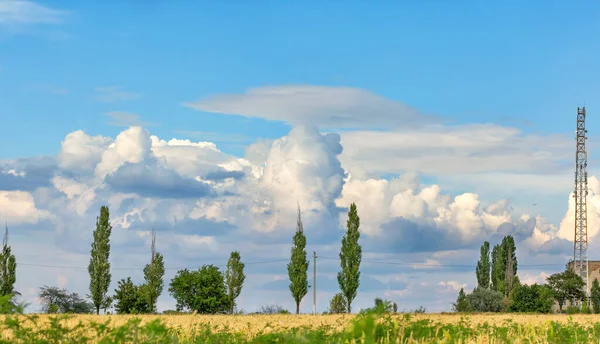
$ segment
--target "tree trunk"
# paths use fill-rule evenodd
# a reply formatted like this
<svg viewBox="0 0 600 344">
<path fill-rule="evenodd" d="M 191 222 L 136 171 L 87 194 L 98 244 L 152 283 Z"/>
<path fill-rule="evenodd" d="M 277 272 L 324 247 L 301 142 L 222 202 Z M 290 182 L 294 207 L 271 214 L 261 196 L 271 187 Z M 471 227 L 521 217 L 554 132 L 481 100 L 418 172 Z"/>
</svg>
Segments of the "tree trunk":
<svg viewBox="0 0 600 344">
<path fill-rule="evenodd" d="M 95 314 L 99 315 L 100 306 L 98 305 L 97 304 L 96 309 L 97 313 Z"/>
<path fill-rule="evenodd" d="M 299 314 L 299 302 L 296 302 L 296 314 Z"/>
<path fill-rule="evenodd" d="M 348 307 L 347 312 L 349 314 L 351 314 L 351 305 L 349 301 L 347 304 L 348 305 L 347 309 Z"/>
</svg>

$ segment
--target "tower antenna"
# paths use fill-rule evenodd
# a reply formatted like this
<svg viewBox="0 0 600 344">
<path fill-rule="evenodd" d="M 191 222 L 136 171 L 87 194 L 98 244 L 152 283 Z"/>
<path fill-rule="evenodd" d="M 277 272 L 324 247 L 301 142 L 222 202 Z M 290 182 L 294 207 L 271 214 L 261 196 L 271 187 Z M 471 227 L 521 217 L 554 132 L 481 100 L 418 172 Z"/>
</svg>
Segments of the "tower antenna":
<svg viewBox="0 0 600 344">
<path fill-rule="evenodd" d="M 587 181 L 587 155 L 585 142 L 587 138 L 587 131 L 585 127 L 586 112 L 585 107 L 577 109 L 576 163 L 575 180 L 575 220 L 574 243 L 574 271 L 582 278 L 585 283 L 586 289 L 586 295 L 589 295 L 588 266 L 588 246 L 587 223 L 587 205 L 586 200 L 588 192 Z"/>
</svg>

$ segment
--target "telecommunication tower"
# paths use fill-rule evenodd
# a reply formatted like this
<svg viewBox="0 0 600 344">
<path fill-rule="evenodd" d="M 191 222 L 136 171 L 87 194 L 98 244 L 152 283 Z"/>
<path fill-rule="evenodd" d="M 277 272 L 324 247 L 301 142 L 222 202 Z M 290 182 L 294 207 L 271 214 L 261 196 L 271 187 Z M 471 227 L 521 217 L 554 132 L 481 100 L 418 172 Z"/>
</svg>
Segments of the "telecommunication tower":
<svg viewBox="0 0 600 344">
<path fill-rule="evenodd" d="M 588 271 L 588 251 L 587 218 L 587 205 L 586 200 L 588 192 L 587 183 L 587 155 L 585 142 L 587 138 L 587 131 L 585 127 L 586 112 L 585 107 L 581 108 L 577 107 L 577 128 L 576 143 L 577 147 L 576 156 L 575 187 L 575 215 L 574 248 L 574 271 L 584 280 L 586 287 L 586 294 L 589 295 Z"/>
</svg>

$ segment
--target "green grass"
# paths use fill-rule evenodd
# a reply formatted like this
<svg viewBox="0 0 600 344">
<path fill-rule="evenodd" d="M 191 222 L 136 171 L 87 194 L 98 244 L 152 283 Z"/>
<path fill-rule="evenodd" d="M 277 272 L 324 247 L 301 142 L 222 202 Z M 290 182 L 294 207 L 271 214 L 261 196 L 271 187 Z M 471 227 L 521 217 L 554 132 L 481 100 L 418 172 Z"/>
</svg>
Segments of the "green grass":
<svg viewBox="0 0 600 344">
<path fill-rule="evenodd" d="M 199 323 L 195 329 L 186 333 L 176 328 L 170 328 L 159 319 L 142 324 L 141 319 L 133 319 L 121 326 L 111 326 L 110 321 L 104 323 L 88 322 L 69 327 L 63 325 L 70 316 L 59 316 L 51 317 L 50 323 L 39 324 L 39 316 L 7 316 L 0 325 L 2 336 L 0 343 L 191 343 L 432 343 L 598 343 L 600 338 L 600 323 L 582 324 L 571 321 L 564 323 L 551 321 L 544 323 L 526 325 L 507 321 L 501 325 L 474 324 L 467 318 L 461 318 L 460 322 L 452 324 L 434 322 L 427 319 L 415 319 L 408 315 L 401 317 L 393 317 L 388 315 L 364 314 L 353 319 L 345 330 L 335 331 L 325 326 L 314 328 L 302 327 L 274 332 L 262 331 L 250 339 L 245 333 L 234 333 L 224 328 L 217 328 L 207 323 Z"/>
</svg>

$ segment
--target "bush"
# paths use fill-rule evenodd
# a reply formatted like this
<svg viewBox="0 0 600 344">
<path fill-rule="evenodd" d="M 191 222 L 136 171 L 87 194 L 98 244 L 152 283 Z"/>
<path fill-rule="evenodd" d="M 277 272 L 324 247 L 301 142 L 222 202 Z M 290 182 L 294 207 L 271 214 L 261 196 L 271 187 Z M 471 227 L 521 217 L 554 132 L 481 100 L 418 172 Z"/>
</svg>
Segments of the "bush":
<svg viewBox="0 0 600 344">
<path fill-rule="evenodd" d="M 579 307 L 571 305 L 566 308 L 566 314 L 579 314 L 581 312 Z"/>
<path fill-rule="evenodd" d="M 260 310 L 257 312 L 260 314 L 290 314 L 290 312 L 279 305 L 263 305 L 265 306 L 261 306 Z"/>
<path fill-rule="evenodd" d="M 329 309 L 329 313 L 332 314 L 337 314 L 346 313 L 347 311 L 345 299 L 341 293 L 337 293 L 331 300 L 330 302 Z"/>
<path fill-rule="evenodd" d="M 551 312 L 554 301 L 552 290 L 548 287 L 544 285 L 532 284 L 534 285 L 523 285 L 519 286 L 513 291 L 507 311 L 512 312 L 524 312 L 545 313 L 549 313 Z"/>
<path fill-rule="evenodd" d="M 504 295 L 500 292 L 489 289 L 481 288 L 477 288 L 470 294 L 466 296 L 469 307 L 469 309 L 478 312 L 499 312 L 503 311 L 505 307 L 504 300 Z"/>
</svg>

